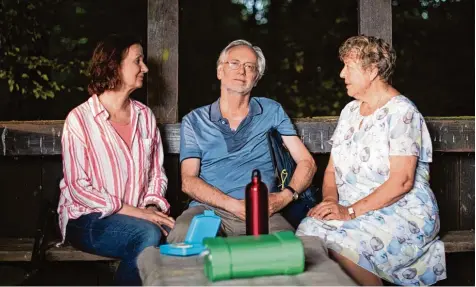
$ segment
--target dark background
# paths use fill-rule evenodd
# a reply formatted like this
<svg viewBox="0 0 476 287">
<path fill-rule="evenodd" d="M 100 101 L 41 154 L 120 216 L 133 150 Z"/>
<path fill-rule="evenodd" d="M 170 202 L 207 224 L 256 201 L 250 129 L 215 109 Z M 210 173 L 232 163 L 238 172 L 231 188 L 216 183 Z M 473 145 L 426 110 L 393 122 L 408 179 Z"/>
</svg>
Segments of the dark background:
<svg viewBox="0 0 476 287">
<path fill-rule="evenodd" d="M 292 117 L 304 117 L 337 115 L 349 100 L 339 75 L 342 65 L 338 58 L 338 47 L 346 38 L 358 34 L 357 1 L 343 0 L 324 1 L 310 0 L 180 0 L 179 53 L 179 118 L 195 108 L 213 102 L 219 95 L 219 83 L 216 78 L 215 64 L 220 51 L 232 40 L 243 38 L 262 48 L 267 60 L 266 74 L 251 94 L 277 99 Z M 142 37 L 145 48 L 147 39 L 147 0 L 122 0 L 119 6 L 115 0 L 84 0 L 78 1 L 44 0 L 30 1 L 2 0 L 0 4 L 0 56 L 0 90 L 0 120 L 35 120 L 64 119 L 70 110 L 87 99 L 85 70 L 96 43 L 109 33 L 133 33 Z M 392 4 L 393 32 L 393 44 L 397 52 L 397 67 L 392 84 L 402 93 L 414 101 L 424 116 L 474 116 L 474 34 L 474 0 L 394 0 Z M 134 97 L 142 101 L 146 100 L 146 87 L 134 92 Z"/>
<path fill-rule="evenodd" d="M 213 102 L 219 95 L 219 83 L 216 78 L 215 64 L 220 51 L 232 40 L 243 38 L 262 48 L 267 59 L 267 69 L 264 77 L 253 91 L 253 95 L 269 97 L 278 100 L 292 117 L 305 117 L 337 115 L 349 100 L 339 75 L 342 65 L 338 58 L 338 46 L 347 38 L 358 33 L 357 0 L 180 0 L 179 55 L 179 118 L 195 108 Z M 85 71 L 96 43 L 110 33 L 131 33 L 141 36 L 145 45 L 147 38 L 147 0 L 0 0 L 0 120 L 63 120 L 70 110 L 87 99 Z M 395 87 L 415 102 L 424 116 L 474 116 L 474 50 L 474 0 L 393 0 L 392 4 L 393 44 L 397 52 L 397 68 L 393 81 Z M 4 157 L 0 159 L 0 171 L 2 182 L 0 189 L 0 237 L 33 237 L 41 197 L 55 197 L 58 192 L 58 181 L 62 177 L 60 156 L 44 157 Z M 467 212 L 456 211 L 459 204 L 474 201 L 474 182 L 467 182 L 465 186 L 459 186 L 459 181 L 450 182 L 446 179 L 463 177 L 464 171 L 474 172 L 474 153 L 463 154 L 435 153 L 435 161 L 432 166 L 432 187 L 439 203 L 443 231 L 474 227 L 474 203 Z M 111 284 L 113 269 L 105 263 L 77 262 L 50 262 L 45 267 L 46 273 L 34 283 L 38 285 L 78 285 Z M 442 281 L 436 285 L 474 285 L 474 252 L 447 254 L 449 279 Z M 0 262 L 0 285 L 18 285 L 28 264 L 21 262 Z M 320 168 L 314 182 L 320 182 L 329 155 L 314 155 Z M 167 171 L 177 167 L 177 156 L 167 156 L 165 160 Z M 184 195 L 170 183 L 168 196 L 183 199 Z M 134 93 L 134 97 L 145 102 L 147 86 Z M 175 216 L 181 210 L 173 210 Z"/>
</svg>

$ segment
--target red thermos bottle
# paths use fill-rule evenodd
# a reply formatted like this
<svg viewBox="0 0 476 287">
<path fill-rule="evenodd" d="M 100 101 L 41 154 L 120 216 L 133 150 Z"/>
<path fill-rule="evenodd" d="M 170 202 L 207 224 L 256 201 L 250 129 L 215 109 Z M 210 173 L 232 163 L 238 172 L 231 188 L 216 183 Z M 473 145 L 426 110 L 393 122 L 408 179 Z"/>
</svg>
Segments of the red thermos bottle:
<svg viewBox="0 0 476 287">
<path fill-rule="evenodd" d="M 253 235 L 268 234 L 269 232 L 268 200 L 268 190 L 265 184 L 261 180 L 261 176 L 259 170 L 253 170 L 252 175 L 252 179 L 250 183 L 246 186 L 245 198 L 246 210 L 246 235 Z"/>
</svg>

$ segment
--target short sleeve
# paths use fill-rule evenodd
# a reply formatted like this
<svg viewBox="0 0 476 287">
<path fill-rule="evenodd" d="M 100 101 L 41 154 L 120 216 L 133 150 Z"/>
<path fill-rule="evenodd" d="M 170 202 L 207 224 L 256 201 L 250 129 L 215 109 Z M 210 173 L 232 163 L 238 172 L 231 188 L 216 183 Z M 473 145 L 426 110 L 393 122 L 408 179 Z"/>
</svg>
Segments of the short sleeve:
<svg viewBox="0 0 476 287">
<path fill-rule="evenodd" d="M 192 122 L 188 116 L 184 116 L 182 120 L 180 135 L 180 163 L 185 159 L 190 158 L 202 158 L 202 152 L 197 142 L 196 135 L 193 127 Z"/>
<path fill-rule="evenodd" d="M 278 105 L 278 108 L 275 119 L 275 127 L 281 135 L 286 136 L 293 136 L 297 135 L 297 133 L 291 121 L 291 120 L 284 110 L 281 105 Z"/>
<path fill-rule="evenodd" d="M 432 147 L 431 138 L 427 127 L 423 117 L 420 113 L 414 106 L 408 104 L 399 107 L 390 115 L 389 130 L 389 156 L 415 156 L 419 157 L 419 161 L 426 162 L 432 162 Z"/>
<path fill-rule="evenodd" d="M 344 133 L 347 133 L 346 126 L 348 126 L 349 118 L 351 115 L 351 113 L 355 111 L 359 106 L 357 102 L 353 101 L 348 104 L 342 110 L 339 116 L 338 122 L 333 134 L 329 140 L 328 141 L 329 144 L 333 146 L 341 144 L 340 143 L 344 137 Z"/>
</svg>

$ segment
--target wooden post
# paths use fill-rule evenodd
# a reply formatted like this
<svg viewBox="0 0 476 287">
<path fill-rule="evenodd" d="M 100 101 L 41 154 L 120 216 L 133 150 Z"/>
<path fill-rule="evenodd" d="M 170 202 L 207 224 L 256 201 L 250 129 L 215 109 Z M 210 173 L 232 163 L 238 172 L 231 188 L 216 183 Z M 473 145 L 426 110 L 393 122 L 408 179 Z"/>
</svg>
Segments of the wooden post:
<svg viewBox="0 0 476 287">
<path fill-rule="evenodd" d="M 147 104 L 153 111 L 159 123 L 174 123 L 178 122 L 178 47 L 179 37 L 178 33 L 179 27 L 179 0 L 148 0 L 148 19 L 147 52 L 147 62 L 149 69 L 147 91 Z"/>
<path fill-rule="evenodd" d="M 358 5 L 358 17 L 359 25 L 358 34 L 364 34 L 368 36 L 374 36 L 383 39 L 392 45 L 392 7 L 391 0 L 359 0 Z"/>
</svg>

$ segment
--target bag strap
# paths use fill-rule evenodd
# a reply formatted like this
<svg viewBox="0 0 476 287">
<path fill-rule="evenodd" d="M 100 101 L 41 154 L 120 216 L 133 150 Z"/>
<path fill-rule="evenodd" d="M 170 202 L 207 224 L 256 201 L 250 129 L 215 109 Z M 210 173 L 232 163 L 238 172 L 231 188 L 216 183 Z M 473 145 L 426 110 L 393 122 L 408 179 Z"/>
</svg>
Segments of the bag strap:
<svg viewBox="0 0 476 287">
<path fill-rule="evenodd" d="M 279 187 L 282 189 L 289 184 L 295 169 L 296 165 L 290 153 L 285 146 L 281 135 L 275 128 L 271 128 L 267 134 L 268 142 L 270 153 L 272 160 L 276 173 L 276 177 L 279 179 L 280 183 Z"/>
</svg>

